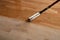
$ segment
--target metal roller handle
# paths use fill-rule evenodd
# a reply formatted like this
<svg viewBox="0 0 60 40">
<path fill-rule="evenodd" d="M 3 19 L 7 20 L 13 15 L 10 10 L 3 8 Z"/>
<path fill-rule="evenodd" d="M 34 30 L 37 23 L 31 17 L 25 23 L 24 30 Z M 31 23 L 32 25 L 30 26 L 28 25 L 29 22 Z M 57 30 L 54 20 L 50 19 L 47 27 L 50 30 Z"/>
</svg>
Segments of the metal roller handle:
<svg viewBox="0 0 60 40">
<path fill-rule="evenodd" d="M 60 1 L 60 0 L 58 0 L 56 1 L 47 7 L 41 11 L 36 13 L 33 15 L 29 17 L 27 21 L 30 22 L 35 19 L 39 16 L 45 11 L 50 8 L 54 5 Z"/>
<path fill-rule="evenodd" d="M 40 16 L 40 13 L 38 12 L 33 15 L 29 17 L 30 21 L 34 20 L 35 19 L 39 16 Z"/>
</svg>

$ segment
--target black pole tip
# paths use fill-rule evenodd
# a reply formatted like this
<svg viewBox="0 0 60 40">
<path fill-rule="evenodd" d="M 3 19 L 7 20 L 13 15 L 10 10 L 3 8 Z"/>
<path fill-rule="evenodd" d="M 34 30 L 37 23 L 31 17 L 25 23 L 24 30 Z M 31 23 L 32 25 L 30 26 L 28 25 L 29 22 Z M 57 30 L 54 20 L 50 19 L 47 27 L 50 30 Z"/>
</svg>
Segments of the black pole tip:
<svg viewBox="0 0 60 40">
<path fill-rule="evenodd" d="M 56 0 L 59 1 L 60 1 L 60 0 Z"/>
<path fill-rule="evenodd" d="M 29 19 L 27 19 L 26 22 L 31 22 L 31 20 Z"/>
</svg>

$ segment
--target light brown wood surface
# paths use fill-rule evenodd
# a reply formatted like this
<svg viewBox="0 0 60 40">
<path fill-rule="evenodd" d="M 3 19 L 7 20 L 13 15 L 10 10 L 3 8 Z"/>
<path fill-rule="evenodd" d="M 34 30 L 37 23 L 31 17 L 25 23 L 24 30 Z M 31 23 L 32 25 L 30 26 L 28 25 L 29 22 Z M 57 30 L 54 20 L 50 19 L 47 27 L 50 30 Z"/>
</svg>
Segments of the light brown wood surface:
<svg viewBox="0 0 60 40">
<path fill-rule="evenodd" d="M 34 14 L 36 13 L 34 12 L 40 11 L 46 7 L 51 4 L 55 1 L 57 0 L 0 0 L 0 40 L 60 40 L 60 2 L 55 5 L 51 8 L 47 10 L 47 11 L 42 14 L 40 15 L 42 16 L 40 16 L 31 22 L 29 23 L 25 22 L 26 19 L 30 16 Z"/>
<path fill-rule="evenodd" d="M 7 17 L 16 18 L 21 20 L 25 20 L 30 16 L 34 14 L 35 12 L 40 11 L 45 8 L 49 5 L 56 1 L 57 0 L 42 0 L 44 1 L 40 0 L 0 0 L 0 15 L 7 16 Z M 42 14 L 40 15 L 42 16 L 40 16 L 36 19 L 32 22 L 34 23 L 47 25 L 53 27 L 54 26 L 55 28 L 55 25 L 58 29 L 59 27 L 58 26 L 60 26 L 60 4 L 59 6 L 60 3 L 60 2 L 58 3 L 51 8 L 47 10 L 47 11 Z"/>
</svg>

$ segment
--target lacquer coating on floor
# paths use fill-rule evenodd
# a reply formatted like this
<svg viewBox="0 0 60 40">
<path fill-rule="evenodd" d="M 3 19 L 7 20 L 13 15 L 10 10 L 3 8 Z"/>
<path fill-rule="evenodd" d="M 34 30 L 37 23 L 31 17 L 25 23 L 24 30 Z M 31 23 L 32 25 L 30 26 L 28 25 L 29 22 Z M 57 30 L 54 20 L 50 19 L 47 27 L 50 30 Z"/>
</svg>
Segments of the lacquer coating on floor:
<svg viewBox="0 0 60 40">
<path fill-rule="evenodd" d="M 39 25 L 32 23 L 27 23 L 21 20 L 10 18 L 4 16 L 0 16 L 0 40 L 60 40 L 60 30 L 48 27 L 47 26 Z"/>
</svg>

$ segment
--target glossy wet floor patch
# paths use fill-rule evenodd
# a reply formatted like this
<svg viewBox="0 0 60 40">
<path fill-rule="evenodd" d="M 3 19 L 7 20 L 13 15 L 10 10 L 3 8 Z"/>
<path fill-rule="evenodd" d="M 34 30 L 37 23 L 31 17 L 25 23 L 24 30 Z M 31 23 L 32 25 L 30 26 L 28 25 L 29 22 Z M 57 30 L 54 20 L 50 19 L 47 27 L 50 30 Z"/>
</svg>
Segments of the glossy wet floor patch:
<svg viewBox="0 0 60 40">
<path fill-rule="evenodd" d="M 60 40 L 60 30 L 51 28 L 43 25 L 40 25 L 32 23 L 28 23 L 21 20 L 10 18 L 2 16 L 0 16 L 0 40 Z"/>
</svg>

